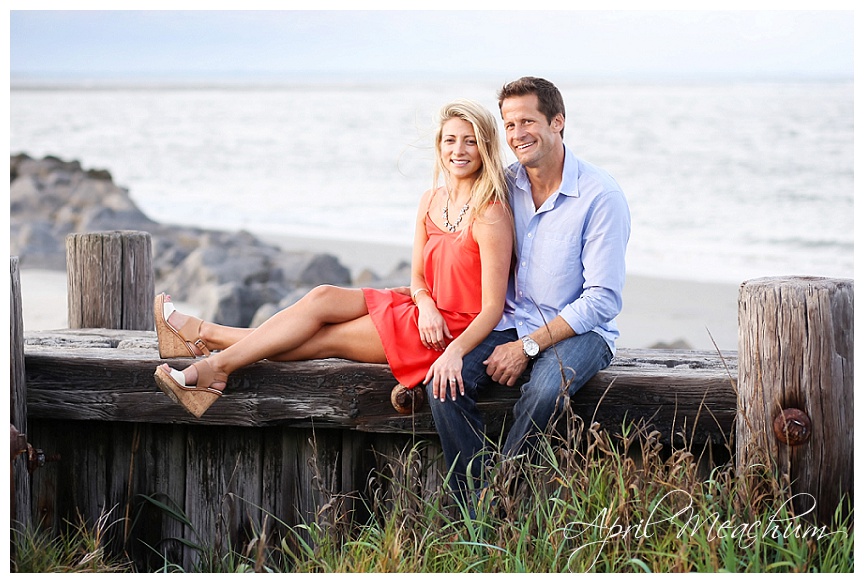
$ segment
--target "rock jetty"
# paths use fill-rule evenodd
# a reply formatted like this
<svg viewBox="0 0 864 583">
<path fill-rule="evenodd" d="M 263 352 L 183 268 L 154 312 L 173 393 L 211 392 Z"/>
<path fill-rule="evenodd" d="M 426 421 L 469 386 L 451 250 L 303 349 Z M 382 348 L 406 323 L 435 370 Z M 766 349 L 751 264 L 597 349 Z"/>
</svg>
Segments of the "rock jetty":
<svg viewBox="0 0 864 583">
<path fill-rule="evenodd" d="M 130 198 L 128 190 L 115 184 L 109 171 L 101 169 L 84 169 L 78 161 L 66 161 L 50 156 L 37 160 L 22 153 L 10 156 L 10 254 L 18 257 L 21 268 L 65 270 L 65 239 L 68 234 L 116 230 L 146 231 L 151 235 L 156 286 L 157 291 L 167 290 L 177 300 L 196 305 L 202 318 L 233 326 L 256 325 L 280 308 L 293 302 L 309 289 L 319 284 L 352 285 L 351 273 L 335 256 L 319 253 L 283 250 L 245 231 L 231 232 L 160 224 L 147 217 Z M 383 285 L 407 285 L 407 271 L 404 265 L 379 282 Z M 375 284 L 366 272 L 363 285 Z"/>
</svg>

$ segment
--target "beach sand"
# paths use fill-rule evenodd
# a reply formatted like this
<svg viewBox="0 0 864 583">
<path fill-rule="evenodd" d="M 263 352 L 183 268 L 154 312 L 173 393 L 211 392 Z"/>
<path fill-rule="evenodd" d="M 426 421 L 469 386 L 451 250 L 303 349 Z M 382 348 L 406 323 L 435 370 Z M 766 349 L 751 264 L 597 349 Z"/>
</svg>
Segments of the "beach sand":
<svg viewBox="0 0 864 583">
<path fill-rule="evenodd" d="M 662 344 L 676 344 L 698 350 L 716 350 L 737 350 L 737 306 L 738 284 L 710 283 L 653 278 L 634 274 L 628 276 L 624 292 L 624 309 L 617 319 L 621 333 L 617 346 L 627 348 L 650 348 Z M 410 248 L 378 243 L 264 236 L 263 238 L 287 250 L 306 250 L 331 253 L 356 276 L 365 270 L 370 270 L 381 277 L 387 275 L 401 263 L 410 261 Z M 67 327 L 66 272 L 23 268 L 20 272 L 24 331 L 62 329 Z M 194 306 L 177 305 L 179 309 L 195 314 Z"/>
</svg>

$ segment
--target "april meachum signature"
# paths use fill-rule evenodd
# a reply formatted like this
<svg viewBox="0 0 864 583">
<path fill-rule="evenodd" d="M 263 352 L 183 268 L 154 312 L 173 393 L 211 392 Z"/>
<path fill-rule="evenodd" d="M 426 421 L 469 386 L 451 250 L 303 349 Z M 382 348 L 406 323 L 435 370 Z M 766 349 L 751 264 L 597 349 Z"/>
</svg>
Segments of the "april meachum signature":
<svg viewBox="0 0 864 583">
<path fill-rule="evenodd" d="M 568 569 L 576 557 L 589 549 L 594 551 L 594 557 L 588 569 L 593 568 L 609 541 L 629 536 L 635 539 L 649 539 L 662 528 L 666 531 L 677 528 L 676 538 L 694 535 L 702 529 L 707 540 L 724 539 L 735 539 L 740 549 L 749 548 L 757 539 L 822 538 L 838 533 L 828 531 L 826 526 L 819 527 L 800 523 L 801 518 L 815 510 L 816 502 L 811 494 L 795 494 L 785 501 L 766 521 L 742 522 L 732 519 L 722 520 L 717 512 L 701 517 L 694 508 L 692 496 L 687 492 L 679 489 L 668 492 L 652 507 L 648 516 L 635 524 L 621 524 L 618 516 L 613 516 L 611 508 L 603 508 L 590 523 L 574 521 L 562 527 L 566 539 L 584 539 L 589 540 L 572 551 L 568 560 Z M 792 502 L 798 498 L 810 500 L 811 506 L 804 512 L 795 516 L 791 509 Z"/>
</svg>

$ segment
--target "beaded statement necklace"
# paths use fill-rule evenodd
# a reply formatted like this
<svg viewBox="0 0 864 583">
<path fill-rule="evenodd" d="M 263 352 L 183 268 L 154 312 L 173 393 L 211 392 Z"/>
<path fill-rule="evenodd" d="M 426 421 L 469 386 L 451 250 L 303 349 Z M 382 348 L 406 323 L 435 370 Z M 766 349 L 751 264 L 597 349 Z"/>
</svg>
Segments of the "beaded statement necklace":
<svg viewBox="0 0 864 583">
<path fill-rule="evenodd" d="M 467 203 L 462 207 L 456 220 L 454 224 L 450 224 L 449 219 L 448 206 L 449 208 L 449 197 L 448 195 L 442 214 L 445 228 L 450 232 L 455 232 L 457 228 L 461 222 L 465 214 L 469 208 L 469 204 Z"/>
</svg>

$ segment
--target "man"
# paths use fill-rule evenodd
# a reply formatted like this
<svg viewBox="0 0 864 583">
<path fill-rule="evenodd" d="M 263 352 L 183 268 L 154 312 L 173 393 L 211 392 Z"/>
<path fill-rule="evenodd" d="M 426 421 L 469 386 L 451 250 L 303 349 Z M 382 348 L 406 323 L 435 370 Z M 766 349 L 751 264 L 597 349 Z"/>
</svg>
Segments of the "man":
<svg viewBox="0 0 864 583">
<path fill-rule="evenodd" d="M 497 94 L 507 142 L 518 160 L 508 171 L 508 184 L 516 232 L 515 263 L 502 320 L 488 338 L 463 359 L 463 394 L 437 392 L 427 384 L 427 393 L 448 466 L 453 468 L 451 485 L 463 497 L 467 491 L 466 473 L 471 475 L 478 488 L 482 463 L 474 461 L 485 448 L 485 424 L 476 404 L 479 390 L 494 382 L 512 386 L 524 375 L 531 374 L 514 409 L 514 420 L 503 447 L 503 455 L 512 456 L 528 451 L 562 407 L 564 391 L 572 395 L 597 373 L 611 363 L 618 333 L 614 318 L 620 312 L 625 274 L 624 255 L 630 231 L 630 217 L 627 202 L 617 182 L 604 171 L 577 158 L 564 144 L 565 109 L 560 91 L 546 79 L 524 77 L 504 86 Z"/>
</svg>

